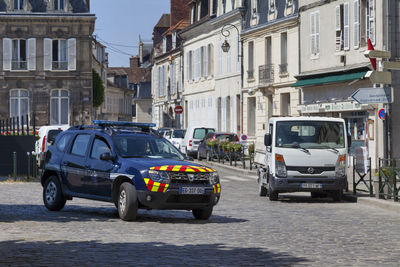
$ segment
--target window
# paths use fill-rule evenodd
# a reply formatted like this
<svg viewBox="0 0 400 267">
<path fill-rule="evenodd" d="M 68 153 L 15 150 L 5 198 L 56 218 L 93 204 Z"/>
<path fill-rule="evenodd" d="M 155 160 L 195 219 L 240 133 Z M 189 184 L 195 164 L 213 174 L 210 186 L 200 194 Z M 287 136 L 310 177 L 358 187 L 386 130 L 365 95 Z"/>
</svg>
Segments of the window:
<svg viewBox="0 0 400 267">
<path fill-rule="evenodd" d="M 14 0 L 14 10 L 23 10 L 25 6 L 25 0 Z"/>
<path fill-rule="evenodd" d="M 96 137 L 93 144 L 91 152 L 90 157 L 94 159 L 100 160 L 100 155 L 107 152 L 111 154 L 111 149 L 109 145 L 108 145 L 106 141 Z"/>
<path fill-rule="evenodd" d="M 212 75 L 214 74 L 213 65 L 214 53 L 213 46 L 214 45 L 210 44 L 208 46 L 207 61 L 207 65 L 208 63 L 207 68 L 208 68 L 207 75 Z"/>
<path fill-rule="evenodd" d="M 193 74 L 195 73 L 193 73 L 194 71 L 193 72 L 194 67 L 193 52 L 194 51 L 190 51 L 189 54 L 189 80 L 193 80 L 194 76 Z"/>
<path fill-rule="evenodd" d="M 29 113 L 29 93 L 27 90 L 19 89 L 17 90 L 11 90 L 10 93 L 10 117 L 22 117 L 22 116 L 26 117 Z M 24 120 L 25 122 L 25 117 Z"/>
<path fill-rule="evenodd" d="M 227 54 L 226 58 L 227 70 L 227 74 L 231 73 L 231 63 L 232 65 L 231 56 L 231 51 L 232 51 L 230 48 L 229 51 L 225 54 Z M 230 38 L 227 39 L 228 43 L 232 43 L 231 42 Z"/>
<path fill-rule="evenodd" d="M 165 53 L 166 53 L 167 49 L 167 37 L 165 36 L 163 37 L 163 41 L 162 52 Z"/>
<path fill-rule="evenodd" d="M 251 14 L 252 12 L 252 18 L 256 18 L 258 13 L 258 0 L 252 0 L 251 4 L 252 8 Z"/>
<path fill-rule="evenodd" d="M 336 16 L 336 51 L 345 50 L 349 50 L 349 3 L 345 3 L 339 6 L 336 6 L 335 13 L 336 13 L 335 18 Z"/>
<path fill-rule="evenodd" d="M 269 0 L 269 12 L 271 13 L 275 12 L 275 8 L 276 4 L 275 6 L 275 0 Z"/>
<path fill-rule="evenodd" d="M 235 9 L 235 0 L 231 0 L 232 11 L 233 10 Z"/>
<path fill-rule="evenodd" d="M 78 134 L 75 139 L 71 150 L 71 154 L 78 156 L 83 156 L 83 158 L 86 154 L 86 153 L 90 138 L 90 135 L 88 134 Z"/>
<path fill-rule="evenodd" d="M 320 33 L 319 24 L 319 11 L 315 11 L 317 12 L 312 12 L 310 15 L 310 40 L 311 54 L 312 56 L 316 56 L 319 55 L 320 50 L 319 45 L 319 31 Z"/>
<path fill-rule="evenodd" d="M 54 90 L 51 92 L 50 107 L 50 124 L 54 125 L 65 124 L 69 124 L 69 92 L 66 90 Z"/>
<path fill-rule="evenodd" d="M 176 47 L 176 39 L 177 35 L 176 31 L 173 31 L 172 34 L 172 49 L 175 49 Z"/>
<path fill-rule="evenodd" d="M 55 70 L 67 70 L 68 68 L 68 53 L 67 40 L 53 40 L 52 47 L 52 53 L 53 58 L 52 63 L 52 69 Z"/>
<path fill-rule="evenodd" d="M 12 70 L 27 70 L 27 51 L 26 40 L 18 39 L 16 40 L 12 40 Z"/>
<path fill-rule="evenodd" d="M 70 139 L 71 139 L 71 134 L 65 134 L 65 135 L 61 137 L 61 138 L 57 143 L 56 145 L 57 149 L 63 152 L 66 150 L 68 144 Z"/>
<path fill-rule="evenodd" d="M 372 44 L 375 44 L 375 0 L 368 0 L 366 7 L 366 34 L 367 38 L 371 39 Z"/>
<path fill-rule="evenodd" d="M 287 72 L 287 33 L 285 32 L 286 33 L 281 33 L 281 59 L 280 70 L 280 74 L 286 74 Z"/>
<path fill-rule="evenodd" d="M 249 79 L 254 78 L 254 42 L 252 41 L 248 43 L 248 77 Z"/>
<path fill-rule="evenodd" d="M 222 9 L 223 7 L 222 13 L 225 14 L 226 12 L 226 0 L 222 0 Z"/>
<path fill-rule="evenodd" d="M 203 77 L 208 77 L 209 73 L 209 46 L 204 46 L 203 48 L 202 46 L 203 56 L 203 62 L 202 66 L 203 72 Z"/>
<path fill-rule="evenodd" d="M 354 0 L 354 4 L 353 8 L 354 14 L 354 48 L 359 48 L 360 42 L 360 27 L 359 2 L 358 0 Z"/>
<path fill-rule="evenodd" d="M 170 93 L 173 95 L 175 92 L 175 63 L 173 62 L 171 63 L 170 76 Z"/>
<path fill-rule="evenodd" d="M 221 75 L 222 75 L 222 49 L 221 47 L 222 43 L 220 40 L 218 47 L 218 74 Z"/>
<path fill-rule="evenodd" d="M 63 11 L 65 8 L 65 1 L 63 0 L 54 0 L 54 10 L 57 11 Z"/>
<path fill-rule="evenodd" d="M 289 7 L 293 6 L 293 0 L 287 0 L 286 2 L 286 6 Z"/>
</svg>

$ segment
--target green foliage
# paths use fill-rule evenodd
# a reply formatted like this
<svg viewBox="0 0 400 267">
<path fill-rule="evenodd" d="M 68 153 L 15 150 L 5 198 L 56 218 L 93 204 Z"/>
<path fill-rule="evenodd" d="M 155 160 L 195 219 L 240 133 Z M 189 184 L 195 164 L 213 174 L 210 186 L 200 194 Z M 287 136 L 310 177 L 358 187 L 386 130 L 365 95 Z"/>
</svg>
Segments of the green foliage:
<svg viewBox="0 0 400 267">
<path fill-rule="evenodd" d="M 218 140 L 216 139 L 211 139 L 211 138 L 207 140 L 206 143 L 207 146 L 212 148 L 218 144 Z"/>
<path fill-rule="evenodd" d="M 219 144 L 219 146 L 223 152 L 228 152 L 229 150 L 229 143 L 231 142 L 227 141 L 220 141 Z"/>
<path fill-rule="evenodd" d="M 253 143 L 249 145 L 248 148 L 249 156 L 253 156 L 255 152 L 255 144 Z"/>
<path fill-rule="evenodd" d="M 103 82 L 100 75 L 93 69 L 93 75 L 92 73 L 93 79 L 93 105 L 94 107 L 98 107 L 101 106 L 104 101 L 104 97 L 105 91 Z"/>
</svg>

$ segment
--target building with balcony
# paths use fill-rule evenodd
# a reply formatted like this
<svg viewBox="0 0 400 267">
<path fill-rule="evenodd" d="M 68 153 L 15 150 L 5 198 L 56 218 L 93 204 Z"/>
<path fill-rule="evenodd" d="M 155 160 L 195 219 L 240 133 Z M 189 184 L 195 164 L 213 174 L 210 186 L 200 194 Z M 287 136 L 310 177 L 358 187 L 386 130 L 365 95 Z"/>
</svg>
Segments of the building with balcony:
<svg viewBox="0 0 400 267">
<path fill-rule="evenodd" d="M 89 0 L 32 0 L 28 1 L 8 0 L 0 0 L 0 7 L 0 101 L 0 118 L 23 116 L 36 114 L 36 125 L 67 124 L 80 124 L 91 123 L 94 114 L 92 102 L 92 35 L 95 23 L 95 16 L 89 13 Z"/>
<path fill-rule="evenodd" d="M 290 86 L 296 81 L 299 70 L 299 17 L 297 0 L 272 1 L 260 1 L 252 0 L 247 2 L 248 6 L 245 26 L 241 36 L 243 44 L 244 65 L 243 82 L 243 128 L 248 137 L 248 141 L 256 143 L 256 148 L 264 148 L 263 138 L 268 126 L 268 119 L 272 116 L 299 116 L 297 109 L 299 102 L 299 90 Z"/>
</svg>

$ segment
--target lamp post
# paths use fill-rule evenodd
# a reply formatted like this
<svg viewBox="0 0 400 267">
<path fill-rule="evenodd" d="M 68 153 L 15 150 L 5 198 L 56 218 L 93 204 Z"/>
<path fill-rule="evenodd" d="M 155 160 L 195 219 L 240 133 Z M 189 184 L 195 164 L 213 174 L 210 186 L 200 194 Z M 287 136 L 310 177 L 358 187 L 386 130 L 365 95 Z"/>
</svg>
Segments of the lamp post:
<svg viewBox="0 0 400 267">
<path fill-rule="evenodd" d="M 240 47 L 240 37 L 239 39 L 240 33 L 238 29 L 235 25 L 231 24 L 226 24 L 226 26 L 225 24 L 221 30 L 221 33 L 225 38 L 229 37 L 230 35 L 230 29 L 226 29 L 226 27 L 230 26 L 231 27 L 235 29 L 236 29 L 238 36 L 238 48 Z M 222 50 L 226 53 L 229 52 L 230 48 L 230 45 L 226 38 L 221 46 Z M 238 49 L 238 61 L 240 61 L 241 56 L 240 51 L 240 49 Z"/>
</svg>

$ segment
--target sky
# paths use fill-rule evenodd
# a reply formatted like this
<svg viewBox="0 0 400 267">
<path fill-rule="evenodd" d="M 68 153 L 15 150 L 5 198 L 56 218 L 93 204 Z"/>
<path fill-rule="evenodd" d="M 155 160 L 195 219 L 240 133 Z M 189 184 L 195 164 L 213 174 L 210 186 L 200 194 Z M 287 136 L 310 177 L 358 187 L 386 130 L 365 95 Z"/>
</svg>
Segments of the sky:
<svg viewBox="0 0 400 267">
<path fill-rule="evenodd" d="M 129 57 L 138 55 L 138 47 L 139 34 L 143 40 L 151 41 L 153 29 L 155 25 L 163 14 L 170 12 L 170 0 L 91 0 L 90 12 L 96 15 L 95 29 L 94 34 L 98 40 L 107 47 L 105 51 L 109 53 L 109 67 L 129 66 Z"/>
</svg>

